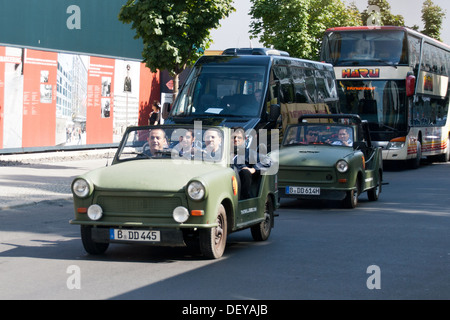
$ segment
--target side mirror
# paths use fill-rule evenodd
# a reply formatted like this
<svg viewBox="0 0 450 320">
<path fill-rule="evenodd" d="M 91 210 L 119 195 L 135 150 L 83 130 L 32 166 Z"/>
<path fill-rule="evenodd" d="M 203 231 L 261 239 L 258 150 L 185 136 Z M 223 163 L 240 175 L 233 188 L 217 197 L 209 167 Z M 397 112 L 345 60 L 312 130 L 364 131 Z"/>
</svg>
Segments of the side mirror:
<svg viewBox="0 0 450 320">
<path fill-rule="evenodd" d="M 161 113 L 163 119 L 165 120 L 167 119 L 170 112 L 171 107 L 170 103 L 167 102 L 163 104 L 162 113 L 162 115 Z"/>
<path fill-rule="evenodd" d="M 269 121 L 277 121 L 278 117 L 279 118 L 281 111 L 280 105 L 278 104 L 274 104 L 270 105 L 269 117 Z"/>
</svg>

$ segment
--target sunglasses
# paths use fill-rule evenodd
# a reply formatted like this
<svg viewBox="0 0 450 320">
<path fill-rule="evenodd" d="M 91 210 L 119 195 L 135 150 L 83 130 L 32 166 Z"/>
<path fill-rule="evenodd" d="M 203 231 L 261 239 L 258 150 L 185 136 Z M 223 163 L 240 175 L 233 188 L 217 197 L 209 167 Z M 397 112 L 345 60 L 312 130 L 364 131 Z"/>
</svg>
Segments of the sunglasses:
<svg viewBox="0 0 450 320">
<path fill-rule="evenodd" d="M 320 134 L 316 133 L 310 133 L 309 131 L 308 135 L 311 136 L 317 136 Z"/>
</svg>

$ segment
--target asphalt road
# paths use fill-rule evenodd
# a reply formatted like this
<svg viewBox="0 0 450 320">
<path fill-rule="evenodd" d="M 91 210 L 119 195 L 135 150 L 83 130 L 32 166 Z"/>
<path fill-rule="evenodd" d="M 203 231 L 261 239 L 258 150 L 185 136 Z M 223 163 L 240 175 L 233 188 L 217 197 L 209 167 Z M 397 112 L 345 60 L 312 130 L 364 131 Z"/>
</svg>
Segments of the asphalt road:
<svg viewBox="0 0 450 320">
<path fill-rule="evenodd" d="M 271 236 L 267 242 L 259 243 L 252 241 L 249 229 L 230 235 L 224 257 L 217 260 L 205 260 L 194 250 L 182 248 L 159 248 L 113 244 L 104 256 L 88 256 L 82 247 L 78 227 L 69 224 L 73 209 L 71 200 L 54 200 L 23 207 L 0 210 L 0 299 L 141 299 L 164 300 L 299 300 L 312 299 L 325 300 L 336 299 L 387 300 L 450 299 L 450 163 L 425 165 L 416 170 L 391 169 L 385 172 L 385 183 L 379 201 L 370 203 L 364 193 L 356 210 L 342 209 L 338 203 L 308 202 L 284 199 Z"/>
</svg>

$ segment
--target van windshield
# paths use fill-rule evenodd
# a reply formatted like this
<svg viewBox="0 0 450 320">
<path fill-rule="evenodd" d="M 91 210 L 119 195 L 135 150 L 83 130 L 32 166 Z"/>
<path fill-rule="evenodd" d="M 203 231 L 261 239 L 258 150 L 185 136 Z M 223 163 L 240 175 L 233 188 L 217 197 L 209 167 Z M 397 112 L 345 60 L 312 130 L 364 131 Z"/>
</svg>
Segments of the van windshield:
<svg viewBox="0 0 450 320">
<path fill-rule="evenodd" d="M 171 111 L 171 115 L 176 117 L 191 116 L 205 116 L 209 117 L 213 116 L 242 117 L 258 117 L 261 113 L 264 91 L 265 89 L 263 85 L 266 81 L 266 68 L 262 66 L 246 65 L 233 65 L 226 64 L 222 65 L 203 65 L 197 66 L 192 70 Z"/>
</svg>

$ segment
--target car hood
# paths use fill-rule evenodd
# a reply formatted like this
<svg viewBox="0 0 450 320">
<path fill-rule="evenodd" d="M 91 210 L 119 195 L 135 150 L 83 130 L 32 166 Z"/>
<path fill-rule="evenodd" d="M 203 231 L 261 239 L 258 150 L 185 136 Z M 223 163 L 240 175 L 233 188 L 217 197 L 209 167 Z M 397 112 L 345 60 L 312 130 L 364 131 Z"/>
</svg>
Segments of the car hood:
<svg viewBox="0 0 450 320">
<path fill-rule="evenodd" d="M 329 167 L 334 166 L 338 160 L 347 158 L 350 155 L 354 153 L 353 148 L 334 146 L 311 145 L 307 146 L 295 146 L 283 147 L 280 149 L 278 154 L 280 167 L 285 166 L 306 166 Z"/>
<path fill-rule="evenodd" d="M 137 161 L 130 161 L 116 164 L 91 171 L 81 176 L 86 179 L 98 189 L 109 190 L 118 189 L 122 190 L 145 191 L 163 191 L 176 192 L 181 191 L 192 178 L 199 177 L 204 177 L 209 174 L 221 170 L 227 170 L 222 166 L 215 164 L 195 163 L 195 161 L 151 160 L 139 160 Z"/>
</svg>

